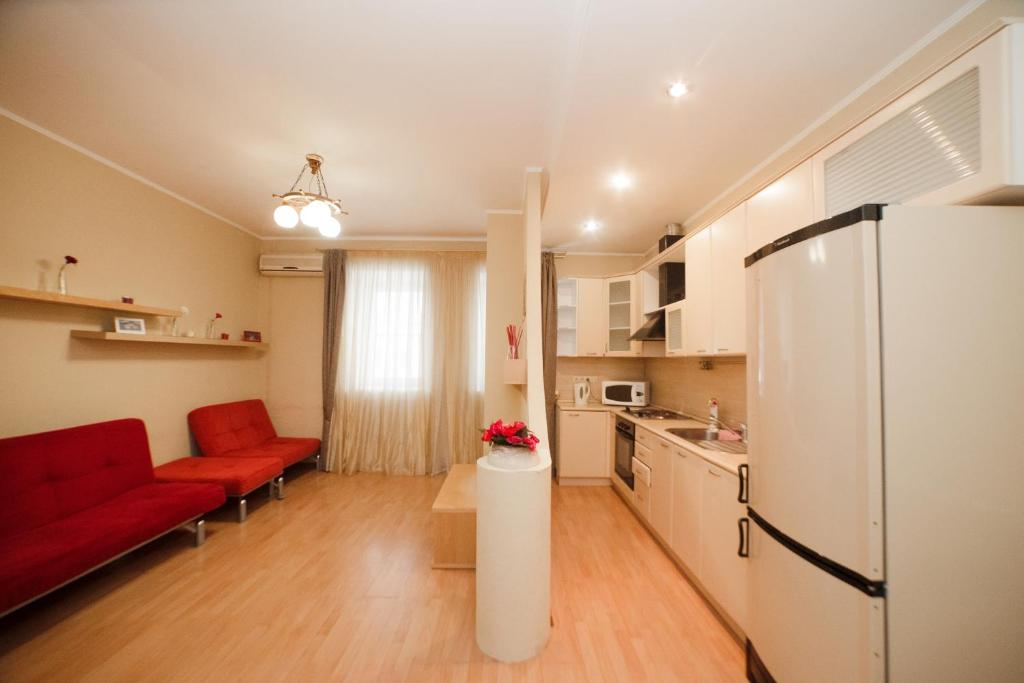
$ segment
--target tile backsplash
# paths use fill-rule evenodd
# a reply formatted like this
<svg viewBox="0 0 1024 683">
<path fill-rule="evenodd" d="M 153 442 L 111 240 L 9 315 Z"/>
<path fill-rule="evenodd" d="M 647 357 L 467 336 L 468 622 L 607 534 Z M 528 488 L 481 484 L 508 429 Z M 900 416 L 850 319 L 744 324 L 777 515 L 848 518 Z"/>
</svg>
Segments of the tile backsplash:
<svg viewBox="0 0 1024 683">
<path fill-rule="evenodd" d="M 714 396 L 719 402 L 719 415 L 722 420 L 733 425 L 746 421 L 746 366 L 744 357 L 713 358 L 712 370 L 700 370 L 698 358 L 645 358 L 645 379 L 651 383 L 652 403 L 660 406 L 706 418 L 709 412 L 707 401 Z"/>
<path fill-rule="evenodd" d="M 656 405 L 702 417 L 708 416 L 707 400 L 712 397 L 719 399 L 719 412 L 722 420 L 733 425 L 746 421 L 746 370 L 744 357 L 715 358 L 712 370 L 700 370 L 698 358 L 626 358 L 612 357 L 590 358 L 558 357 L 556 384 L 560 399 L 572 399 L 573 376 L 587 376 L 595 378 L 592 387 L 594 401 L 599 401 L 600 382 L 606 380 L 645 380 L 651 383 L 651 402 Z"/>
<path fill-rule="evenodd" d="M 571 400 L 573 396 L 573 376 L 587 376 L 595 378 L 592 382 L 592 400 L 599 401 L 601 382 L 607 380 L 645 380 L 644 358 L 595 357 L 559 357 L 557 362 L 556 387 L 560 400 Z"/>
</svg>

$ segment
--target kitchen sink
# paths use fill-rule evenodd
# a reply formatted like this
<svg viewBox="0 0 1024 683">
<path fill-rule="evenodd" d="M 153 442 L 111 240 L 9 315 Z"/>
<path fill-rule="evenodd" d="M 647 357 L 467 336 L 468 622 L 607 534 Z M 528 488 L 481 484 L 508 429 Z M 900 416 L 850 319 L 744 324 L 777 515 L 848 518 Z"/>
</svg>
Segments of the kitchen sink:
<svg viewBox="0 0 1024 683">
<path fill-rule="evenodd" d="M 739 435 L 731 431 L 723 429 L 716 432 L 712 432 L 705 428 L 667 428 L 667 432 L 706 449 L 737 454 L 746 454 L 746 445 L 741 439 Z"/>
</svg>

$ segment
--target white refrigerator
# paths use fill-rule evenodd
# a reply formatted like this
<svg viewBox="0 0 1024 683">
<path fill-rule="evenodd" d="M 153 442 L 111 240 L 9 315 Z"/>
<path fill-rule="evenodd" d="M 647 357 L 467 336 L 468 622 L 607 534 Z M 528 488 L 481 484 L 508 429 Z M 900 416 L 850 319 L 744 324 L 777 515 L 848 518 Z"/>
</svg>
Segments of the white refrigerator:
<svg viewBox="0 0 1024 683">
<path fill-rule="evenodd" d="M 749 561 L 748 680 L 785 683 L 864 681 L 1024 681 L 1024 505 L 1020 497 L 1024 464 L 1024 207 L 931 207 L 867 205 L 776 239 L 746 258 L 749 467 L 744 484 L 749 519 L 740 523 L 740 549 Z"/>
</svg>

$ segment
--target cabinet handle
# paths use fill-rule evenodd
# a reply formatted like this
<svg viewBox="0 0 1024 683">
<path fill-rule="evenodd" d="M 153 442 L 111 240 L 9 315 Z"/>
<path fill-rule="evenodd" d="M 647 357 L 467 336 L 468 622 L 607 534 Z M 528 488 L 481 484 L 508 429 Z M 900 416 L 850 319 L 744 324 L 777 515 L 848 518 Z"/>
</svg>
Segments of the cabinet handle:
<svg viewBox="0 0 1024 683">
<path fill-rule="evenodd" d="M 580 415 L 580 413 L 576 412 L 569 412 L 564 414 L 566 414 L 566 416 L 573 417 L 579 417 Z"/>
<path fill-rule="evenodd" d="M 727 348 L 718 348 L 717 351 L 720 352 L 725 352 L 730 350 Z"/>
<path fill-rule="evenodd" d="M 741 503 L 749 503 L 748 478 L 748 464 L 741 464 L 738 466 L 739 484 L 739 489 L 737 501 Z"/>
<path fill-rule="evenodd" d="M 712 469 L 708 467 L 708 473 L 712 475 L 712 476 L 719 477 L 721 476 L 721 474 L 716 472 Z"/>
<path fill-rule="evenodd" d="M 744 558 L 749 557 L 749 545 L 747 537 L 747 534 L 749 526 L 749 519 L 745 517 L 738 519 L 739 541 L 738 556 Z"/>
<path fill-rule="evenodd" d="M 697 353 L 706 353 L 706 349 L 697 349 Z"/>
</svg>

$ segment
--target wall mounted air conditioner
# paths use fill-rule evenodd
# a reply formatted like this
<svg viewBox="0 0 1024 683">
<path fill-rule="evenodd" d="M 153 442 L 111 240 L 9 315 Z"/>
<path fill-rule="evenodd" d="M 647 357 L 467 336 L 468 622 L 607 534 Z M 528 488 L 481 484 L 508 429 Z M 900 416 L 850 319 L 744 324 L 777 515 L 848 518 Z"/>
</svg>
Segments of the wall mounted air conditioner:
<svg viewBox="0 0 1024 683">
<path fill-rule="evenodd" d="M 322 253 L 317 252 L 310 254 L 262 254 L 259 259 L 259 271 L 261 275 L 270 276 L 298 276 L 315 277 L 323 275 L 323 260 Z"/>
<path fill-rule="evenodd" d="M 814 185 L 823 189 L 815 193 L 815 217 L 820 220 L 866 203 L 941 204 L 1024 204 L 1024 23 L 1009 24 L 819 152 L 813 157 Z"/>
</svg>

